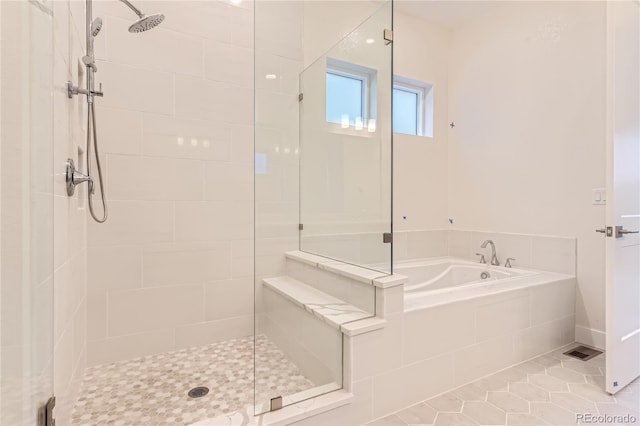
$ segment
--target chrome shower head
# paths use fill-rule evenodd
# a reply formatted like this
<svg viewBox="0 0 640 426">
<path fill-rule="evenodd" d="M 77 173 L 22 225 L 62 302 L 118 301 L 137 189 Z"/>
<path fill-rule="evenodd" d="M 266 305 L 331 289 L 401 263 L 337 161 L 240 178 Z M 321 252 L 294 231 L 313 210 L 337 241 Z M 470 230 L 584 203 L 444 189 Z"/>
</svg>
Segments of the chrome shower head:
<svg viewBox="0 0 640 426">
<path fill-rule="evenodd" d="M 129 32 L 133 33 L 137 33 L 146 31 L 151 29 L 155 27 L 164 21 L 165 17 L 162 13 L 157 13 L 148 16 L 142 15 L 139 20 L 132 24 L 129 28 Z"/>
<path fill-rule="evenodd" d="M 102 27 L 103 23 L 102 19 L 99 17 L 92 22 L 91 27 L 91 33 L 93 37 L 96 37 L 100 31 Z"/>
</svg>

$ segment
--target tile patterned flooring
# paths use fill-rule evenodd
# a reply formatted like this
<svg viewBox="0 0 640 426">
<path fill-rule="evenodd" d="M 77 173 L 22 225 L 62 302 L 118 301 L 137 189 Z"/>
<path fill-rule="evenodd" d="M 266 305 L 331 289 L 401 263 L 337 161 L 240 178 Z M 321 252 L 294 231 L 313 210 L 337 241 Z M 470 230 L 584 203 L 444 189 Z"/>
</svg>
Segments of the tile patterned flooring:
<svg viewBox="0 0 640 426">
<path fill-rule="evenodd" d="M 88 368 L 72 416 L 72 424 L 92 426 L 120 425 L 125 426 L 183 425 L 235 411 L 254 403 L 254 350 L 253 337 L 246 337 L 188 349 Z M 314 386 L 276 346 L 264 336 L 259 336 L 256 343 L 256 401 L 266 401 L 270 397 L 295 393 Z M 188 398 L 187 391 L 196 386 L 206 386 L 211 390 L 206 396 L 196 399 Z"/>
<path fill-rule="evenodd" d="M 578 345 L 573 344 L 566 347 L 538 357 L 477 381 L 372 422 L 367 426 L 446 425 L 532 425 L 625 424 L 640 425 L 640 378 L 612 397 L 604 391 L 605 354 L 600 355 L 585 362 L 563 355 L 565 351 Z M 622 423 L 607 423 L 602 417 L 588 422 L 577 422 L 578 413 L 590 414 L 594 416 L 607 416 L 630 415 L 632 422 Z"/>
</svg>

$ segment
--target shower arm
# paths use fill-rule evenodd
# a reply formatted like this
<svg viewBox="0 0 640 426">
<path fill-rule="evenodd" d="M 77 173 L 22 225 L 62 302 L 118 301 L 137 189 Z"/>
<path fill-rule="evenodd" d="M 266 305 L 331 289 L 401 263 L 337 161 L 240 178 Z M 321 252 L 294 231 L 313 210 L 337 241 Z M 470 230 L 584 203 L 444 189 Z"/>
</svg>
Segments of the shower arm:
<svg viewBox="0 0 640 426">
<path fill-rule="evenodd" d="M 145 15 L 128 1 L 129 0 L 119 0 L 123 3 L 130 8 L 133 12 L 137 14 L 139 18 L 143 19 Z"/>
</svg>

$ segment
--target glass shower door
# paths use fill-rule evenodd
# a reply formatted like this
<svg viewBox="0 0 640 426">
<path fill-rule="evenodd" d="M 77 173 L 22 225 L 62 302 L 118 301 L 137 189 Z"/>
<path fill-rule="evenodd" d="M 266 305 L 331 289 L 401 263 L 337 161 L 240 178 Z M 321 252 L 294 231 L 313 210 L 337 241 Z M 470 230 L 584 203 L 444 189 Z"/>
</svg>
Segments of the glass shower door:
<svg viewBox="0 0 640 426">
<path fill-rule="evenodd" d="M 300 91 L 303 96 L 300 107 L 300 250 L 387 273 L 391 272 L 391 167 L 392 137 L 391 118 L 392 76 L 392 4 L 388 1 L 374 14 L 303 71 L 300 77 Z"/>
<path fill-rule="evenodd" d="M 52 93 L 53 58 L 53 34 L 51 2 L 42 0 L 0 2 L 1 75 L 0 136 L 1 143 L 0 162 L 0 206 L 1 212 L 0 227 L 0 313 L 0 357 L 1 361 L 0 382 L 0 425 L 43 425 L 44 406 L 53 394 L 53 121 Z"/>
</svg>

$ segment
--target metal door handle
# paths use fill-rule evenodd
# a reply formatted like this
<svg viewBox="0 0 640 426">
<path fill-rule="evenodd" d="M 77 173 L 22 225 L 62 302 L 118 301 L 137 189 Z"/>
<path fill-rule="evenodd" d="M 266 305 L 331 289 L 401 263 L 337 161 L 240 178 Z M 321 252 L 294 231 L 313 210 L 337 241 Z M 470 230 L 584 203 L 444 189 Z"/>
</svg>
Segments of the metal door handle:
<svg viewBox="0 0 640 426">
<path fill-rule="evenodd" d="M 616 226 L 615 231 L 615 237 L 618 238 L 622 238 L 624 235 L 629 234 L 636 234 L 640 233 L 640 231 L 630 231 L 625 229 L 621 226 Z"/>
<path fill-rule="evenodd" d="M 602 228 L 600 229 L 596 229 L 595 232 L 601 233 L 605 234 L 606 232 L 606 228 Z"/>
</svg>

